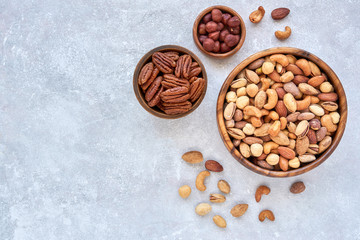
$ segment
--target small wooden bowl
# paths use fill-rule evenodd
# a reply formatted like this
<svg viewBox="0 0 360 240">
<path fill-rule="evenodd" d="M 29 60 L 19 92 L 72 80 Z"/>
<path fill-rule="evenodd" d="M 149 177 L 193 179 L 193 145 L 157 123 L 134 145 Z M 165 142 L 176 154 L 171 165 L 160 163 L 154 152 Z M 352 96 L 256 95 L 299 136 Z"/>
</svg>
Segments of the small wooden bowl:
<svg viewBox="0 0 360 240">
<path fill-rule="evenodd" d="M 220 135 L 226 147 L 236 160 L 249 169 L 259 174 L 272 177 L 289 177 L 299 175 L 308 171 L 318 166 L 328 158 L 336 148 L 340 141 L 344 132 L 347 119 L 347 102 L 345 92 L 339 79 L 332 69 L 318 57 L 306 51 L 300 49 L 288 47 L 279 47 L 265 50 L 257 53 L 249 57 L 236 66 L 234 70 L 230 73 L 223 84 L 218 97 L 217 104 L 217 122 Z M 255 60 L 275 53 L 290 54 L 307 59 L 313 62 L 328 76 L 328 80 L 333 84 L 335 90 L 339 97 L 339 112 L 341 116 L 337 131 L 333 137 L 332 145 L 314 161 L 300 168 L 284 172 L 285 171 L 275 171 L 262 168 L 254 164 L 242 156 L 238 149 L 235 148 L 226 130 L 223 113 L 224 109 L 223 108 L 225 97 L 231 83 L 240 72 L 242 70 Z"/>
<path fill-rule="evenodd" d="M 220 5 L 216 5 L 205 9 L 198 15 L 194 23 L 193 28 L 193 38 L 196 45 L 202 52 L 210 56 L 223 59 L 224 58 L 228 57 L 236 53 L 242 46 L 245 40 L 246 35 L 246 31 L 245 24 L 243 20 L 239 14 L 234 10 L 228 7 Z M 198 27 L 201 21 L 206 14 L 211 12 L 215 8 L 219 9 L 223 12 L 227 12 L 234 16 L 237 16 L 240 20 L 240 26 L 241 30 L 240 35 L 240 40 L 238 44 L 230 51 L 225 53 L 215 53 L 206 51 L 203 47 L 198 38 L 199 36 L 198 31 Z"/>
<path fill-rule="evenodd" d="M 142 107 L 147 111 L 153 115 L 160 118 L 169 119 L 175 119 L 183 117 L 189 114 L 195 110 L 201 103 L 206 94 L 207 84 L 207 77 L 204 65 L 202 63 L 198 57 L 194 53 L 187 49 L 180 46 L 174 45 L 164 45 L 153 49 L 144 55 L 138 63 L 135 69 L 133 77 L 133 88 L 137 99 Z M 198 63 L 203 72 L 198 75 L 205 80 L 205 84 L 203 92 L 201 95 L 193 105 L 191 109 L 188 112 L 175 115 L 170 115 L 166 114 L 162 111 L 156 107 L 150 108 L 147 103 L 145 99 L 145 95 L 142 90 L 138 83 L 139 74 L 143 66 L 150 61 L 153 53 L 159 51 L 161 52 L 166 51 L 175 51 L 181 54 L 188 54 Z"/>
</svg>

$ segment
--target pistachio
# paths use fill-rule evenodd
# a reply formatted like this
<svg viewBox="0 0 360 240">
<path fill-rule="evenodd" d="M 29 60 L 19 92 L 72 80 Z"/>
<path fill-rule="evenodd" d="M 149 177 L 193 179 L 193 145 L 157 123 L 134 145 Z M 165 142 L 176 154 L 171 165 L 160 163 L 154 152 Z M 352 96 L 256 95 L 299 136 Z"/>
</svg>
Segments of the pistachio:
<svg viewBox="0 0 360 240">
<path fill-rule="evenodd" d="M 245 69 L 245 75 L 247 79 L 251 82 L 255 84 L 258 84 L 260 82 L 260 78 L 259 77 L 254 71 L 247 69 Z"/>
<path fill-rule="evenodd" d="M 320 92 L 317 89 L 306 83 L 300 83 L 298 86 L 299 90 L 303 93 L 307 95 L 316 95 Z"/>
<path fill-rule="evenodd" d="M 329 102 L 330 101 L 326 102 L 323 102 L 320 104 L 325 110 L 330 111 L 336 111 L 338 108 L 338 104 L 334 102 Z"/>
<path fill-rule="evenodd" d="M 305 137 L 309 129 L 309 122 L 306 120 L 304 120 L 300 122 L 297 126 L 295 131 L 295 135 L 299 137 L 297 138 L 301 138 Z"/>
<path fill-rule="evenodd" d="M 226 197 L 221 194 L 210 194 L 209 198 L 210 202 L 217 203 L 221 203 L 226 201 Z"/>
<path fill-rule="evenodd" d="M 242 140 L 241 139 L 245 138 L 245 135 L 242 130 L 241 130 L 237 128 L 229 128 L 227 131 L 230 136 L 236 139 Z"/>
<path fill-rule="evenodd" d="M 247 83 L 247 80 L 244 78 L 240 78 L 235 80 L 231 83 L 231 88 L 233 88 L 237 89 L 243 87 L 245 87 Z"/>
<path fill-rule="evenodd" d="M 310 154 L 303 154 L 305 155 L 301 155 L 297 158 L 299 158 L 300 162 L 305 163 L 311 162 L 315 160 L 316 158 L 314 155 Z"/>
<path fill-rule="evenodd" d="M 308 153 L 313 154 L 318 154 L 319 152 L 319 146 L 316 144 L 310 144 L 307 150 Z"/>
<path fill-rule="evenodd" d="M 319 153 L 321 153 L 327 149 L 331 144 L 332 142 L 332 138 L 330 136 L 326 136 L 323 140 L 320 141 L 319 146 Z"/>
<path fill-rule="evenodd" d="M 224 112 L 224 118 L 227 120 L 231 120 L 233 118 L 236 108 L 236 104 L 233 102 L 231 102 L 225 107 Z"/>
<path fill-rule="evenodd" d="M 321 123 L 319 119 L 313 119 L 311 120 L 310 120 L 309 124 L 311 129 L 315 130 L 319 130 L 321 126 Z"/>
</svg>

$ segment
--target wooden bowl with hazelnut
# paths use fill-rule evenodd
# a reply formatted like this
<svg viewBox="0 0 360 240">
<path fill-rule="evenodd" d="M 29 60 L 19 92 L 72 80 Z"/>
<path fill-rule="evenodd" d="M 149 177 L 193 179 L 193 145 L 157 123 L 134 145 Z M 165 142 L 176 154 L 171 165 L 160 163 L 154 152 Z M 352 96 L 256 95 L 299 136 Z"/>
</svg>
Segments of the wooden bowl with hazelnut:
<svg viewBox="0 0 360 240">
<path fill-rule="evenodd" d="M 133 77 L 133 88 L 137 99 L 142 107 L 154 116 L 166 119 L 175 119 L 183 117 L 194 111 L 201 103 L 206 93 L 207 85 L 207 77 L 204 65 L 196 55 L 188 49 L 175 45 L 164 45 L 151 50 L 143 56 L 136 66 Z"/>
<path fill-rule="evenodd" d="M 201 51 L 210 56 L 218 58 L 226 58 L 236 53 L 242 46 L 245 40 L 246 34 L 246 30 L 244 22 L 240 15 L 234 10 L 228 7 L 220 5 L 216 5 L 203 10 L 197 17 L 193 26 L 193 38 L 196 45 Z"/>
<path fill-rule="evenodd" d="M 220 135 L 226 147 L 235 159 L 247 168 L 259 174 L 272 177 L 289 177 L 302 174 L 315 168 L 328 159 L 340 142 L 345 129 L 347 118 L 347 102 L 345 92 L 339 79 L 335 73 L 326 63 L 316 56 L 304 50 L 288 47 L 277 47 L 258 52 L 241 62 L 227 77 L 220 90 L 217 102 L 217 122 Z"/>
</svg>

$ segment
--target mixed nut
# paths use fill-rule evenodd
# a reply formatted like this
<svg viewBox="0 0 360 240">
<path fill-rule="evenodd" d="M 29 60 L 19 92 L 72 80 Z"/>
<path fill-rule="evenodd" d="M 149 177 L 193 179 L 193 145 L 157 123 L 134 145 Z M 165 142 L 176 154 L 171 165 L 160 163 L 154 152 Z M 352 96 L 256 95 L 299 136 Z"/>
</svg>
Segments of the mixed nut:
<svg viewBox="0 0 360 240">
<path fill-rule="evenodd" d="M 153 53 L 152 60 L 144 65 L 141 70 L 138 79 L 138 83 L 141 87 L 145 95 L 145 99 L 149 107 L 156 107 L 166 113 L 166 114 L 173 115 L 184 113 L 190 110 L 192 106 L 203 93 L 205 85 L 205 80 L 201 76 L 202 70 L 198 63 L 188 54 L 183 54 L 173 51 L 168 51 L 160 52 L 161 51 Z"/>
<path fill-rule="evenodd" d="M 220 52 L 223 53 L 229 52 L 231 50 L 239 43 L 241 30 L 240 25 L 241 22 L 238 16 L 234 16 L 227 12 L 223 12 L 219 9 L 215 8 L 209 13 L 204 16 L 200 23 L 198 27 L 198 38 L 204 49 L 209 52 L 218 53 Z"/>
<path fill-rule="evenodd" d="M 208 160 L 205 164 L 206 170 L 202 171 L 197 175 L 195 183 L 196 188 L 200 191 L 204 191 L 207 189 L 204 182 L 206 178 L 210 176 L 211 172 L 220 172 L 219 169 L 223 170 L 222 165 L 218 162 L 214 160 Z M 202 162 L 204 158 L 201 152 L 195 151 L 191 151 L 183 154 L 182 159 L 186 162 L 192 164 L 196 164 Z M 248 204 L 244 203 L 241 203 L 234 206 L 230 211 L 231 215 L 236 218 L 240 217 L 245 214 L 248 208 Z M 204 216 L 208 214 L 212 211 L 212 207 L 209 203 L 203 202 L 198 204 L 195 208 L 195 212 L 200 216 Z M 264 185 L 260 185 L 257 189 L 255 193 L 255 198 L 256 202 L 260 202 L 262 195 L 267 195 L 271 192 L 270 188 Z M 209 202 L 214 203 L 223 203 L 228 199 L 223 194 L 215 193 L 211 193 L 209 196 Z M 275 216 L 271 210 L 264 210 L 259 213 L 259 221 L 263 222 L 267 218 L 271 221 L 275 221 Z M 229 183 L 223 179 L 219 180 L 217 186 L 220 191 L 225 194 L 229 194 L 231 189 Z M 290 192 L 294 194 L 299 194 L 305 190 L 305 186 L 303 182 L 296 182 L 290 187 Z M 184 199 L 188 198 L 191 193 L 191 188 L 187 185 L 182 185 L 178 191 L 180 196 Z M 221 228 L 226 228 L 227 224 L 225 219 L 219 215 L 213 216 L 213 220 L 216 225 Z"/>
<path fill-rule="evenodd" d="M 313 161 L 331 145 L 333 136 L 336 132 L 340 117 L 338 110 L 338 96 L 332 84 L 328 81 L 327 77 L 316 64 L 303 58 L 297 58 L 292 55 L 275 54 L 255 60 L 239 73 L 237 77 L 231 84 L 225 98 L 224 113 L 225 125 L 235 147 L 239 149 L 242 156 L 260 167 L 271 170 L 284 171 L 301 167 Z"/>
</svg>

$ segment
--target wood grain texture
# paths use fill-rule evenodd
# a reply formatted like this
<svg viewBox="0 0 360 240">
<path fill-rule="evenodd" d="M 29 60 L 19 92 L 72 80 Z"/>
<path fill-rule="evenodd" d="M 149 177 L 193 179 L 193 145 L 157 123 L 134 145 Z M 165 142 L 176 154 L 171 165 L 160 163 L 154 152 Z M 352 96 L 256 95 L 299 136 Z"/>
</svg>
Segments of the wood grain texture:
<svg viewBox="0 0 360 240">
<path fill-rule="evenodd" d="M 217 122 L 220 135 L 226 147 L 236 160 L 249 169 L 261 175 L 273 177 L 289 177 L 298 175 L 307 172 L 323 163 L 333 152 L 339 144 L 345 129 L 347 118 L 347 102 L 345 92 L 339 79 L 333 70 L 324 62 L 316 56 L 306 51 L 300 49 L 288 47 L 278 47 L 261 51 L 249 57 L 236 66 L 232 72 L 228 76 L 223 84 L 218 96 L 216 111 L 217 109 Z M 335 90 L 339 97 L 338 103 L 339 105 L 339 112 L 341 116 L 337 131 L 333 137 L 333 141 L 330 147 L 314 161 L 300 168 L 284 172 L 282 171 L 275 171 L 264 169 L 254 164 L 246 159 L 240 154 L 239 150 L 235 148 L 226 130 L 223 114 L 223 108 L 226 92 L 228 91 L 230 84 L 241 70 L 242 70 L 255 60 L 275 53 L 291 54 L 297 57 L 305 58 L 313 62 L 328 76 L 328 80 L 333 84 Z"/>
<path fill-rule="evenodd" d="M 193 28 L 193 38 L 196 45 L 202 52 L 208 55 L 213 57 L 222 59 L 231 56 L 240 50 L 245 40 L 246 34 L 246 29 L 245 24 L 243 20 L 239 14 L 234 10 L 228 7 L 220 5 L 215 5 L 217 6 L 212 6 L 202 11 L 197 17 L 194 23 Z M 234 16 L 237 16 L 240 20 L 240 38 L 239 42 L 236 47 L 231 50 L 231 51 L 224 53 L 214 53 L 206 51 L 203 47 L 199 40 L 198 27 L 202 19 L 207 13 L 211 12 L 215 8 L 219 9 L 223 12 L 227 12 Z"/>
<path fill-rule="evenodd" d="M 144 55 L 138 63 L 135 69 L 133 77 L 133 88 L 137 99 L 142 107 L 147 111 L 153 115 L 160 118 L 167 119 L 175 119 L 183 117 L 189 114 L 195 110 L 201 103 L 206 94 L 207 86 L 207 75 L 204 66 L 198 57 L 194 53 L 187 49 L 180 46 L 174 45 L 164 45 L 153 49 Z M 205 80 L 205 84 L 204 89 L 200 97 L 196 101 L 188 112 L 180 114 L 174 115 L 170 115 L 166 114 L 162 111 L 156 107 L 153 108 L 149 107 L 145 99 L 145 95 L 141 89 L 138 83 L 138 78 L 141 70 L 143 66 L 147 63 L 151 61 L 152 54 L 158 51 L 164 52 L 169 51 L 175 51 L 181 54 L 188 54 L 198 63 L 202 70 L 202 72 L 198 75 Z"/>
</svg>

